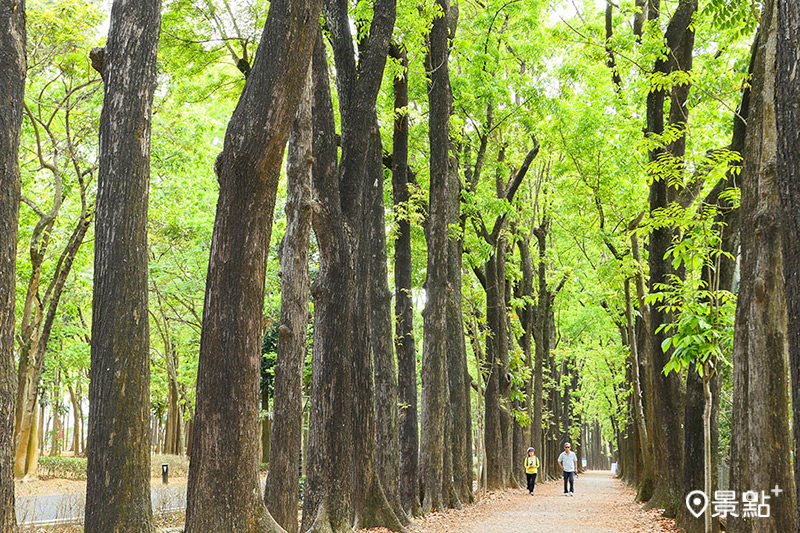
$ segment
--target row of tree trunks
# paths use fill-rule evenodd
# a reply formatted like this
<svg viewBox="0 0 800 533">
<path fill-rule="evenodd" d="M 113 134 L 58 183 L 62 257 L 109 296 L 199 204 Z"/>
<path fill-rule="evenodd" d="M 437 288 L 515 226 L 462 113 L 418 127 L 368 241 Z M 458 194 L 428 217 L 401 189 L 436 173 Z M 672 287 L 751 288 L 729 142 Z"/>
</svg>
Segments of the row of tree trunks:
<svg viewBox="0 0 800 533">
<path fill-rule="evenodd" d="M 186 532 L 222 531 L 261 532 L 282 530 L 268 512 L 261 496 L 258 477 L 258 426 L 262 315 L 267 260 L 275 201 L 284 151 L 301 99 L 314 43 L 318 29 L 314 23 L 320 11 L 321 0 L 288 1 L 274 0 L 271 4 L 258 51 L 226 133 L 224 147 L 215 164 L 220 190 L 211 247 L 201 334 L 194 436 L 188 486 Z"/>
<path fill-rule="evenodd" d="M 390 316 L 390 300 L 386 286 L 386 267 L 375 250 L 373 238 L 385 243 L 385 236 L 378 226 L 375 214 L 382 209 L 382 154 L 377 120 L 376 103 L 386 61 L 395 18 L 396 6 L 394 0 L 383 0 L 375 3 L 368 33 L 364 34 L 359 43 L 361 53 L 356 58 L 347 2 L 340 0 L 327 0 L 323 8 L 334 54 L 342 129 L 339 173 L 341 182 L 340 197 L 342 213 L 348 230 L 350 257 L 354 265 L 354 282 L 352 298 L 362 304 L 351 307 L 351 378 L 353 393 L 351 416 L 351 498 L 354 527 L 387 527 L 393 530 L 401 530 L 404 517 L 398 498 L 387 499 L 377 465 L 375 380 L 387 380 L 383 385 L 395 390 L 392 373 L 387 372 L 385 360 L 391 327 L 385 317 Z M 391 408 L 386 401 L 380 401 L 384 409 L 378 414 L 388 417 L 387 423 L 392 424 Z M 388 460 L 399 461 L 399 455 L 390 451 Z M 374 357 L 379 359 L 379 374 L 375 373 Z M 373 274 L 382 275 L 384 279 L 374 279 Z M 380 226 L 385 224 L 380 216 Z"/>
<path fill-rule="evenodd" d="M 787 314 L 781 229 L 781 208 L 777 171 L 778 141 L 775 104 L 776 74 L 775 58 L 778 39 L 777 2 L 768 0 L 764 5 L 756 47 L 742 171 L 741 280 L 735 326 L 734 353 L 734 395 L 731 455 L 731 488 L 739 493 L 750 490 L 769 490 L 776 485 L 784 491 L 772 501 L 770 517 L 747 521 L 739 517 L 730 518 L 728 527 L 737 532 L 796 531 L 794 473 L 791 464 L 791 437 L 789 425 L 789 395 L 787 379 Z M 769 454 L 753 453 L 754 450 L 770 450 Z"/>
<path fill-rule="evenodd" d="M 311 198 L 312 132 L 311 74 L 309 70 L 302 99 L 289 140 L 287 162 L 287 199 L 286 206 L 287 228 L 280 248 L 281 276 L 281 314 L 275 370 L 274 416 L 269 449 L 269 467 L 264 496 L 267 508 L 277 523 L 289 533 L 298 533 L 298 521 L 299 473 L 303 418 L 302 383 L 306 352 L 306 341 L 309 318 L 309 288 L 308 257 L 312 212 Z"/>
<path fill-rule="evenodd" d="M 484 435 L 486 459 L 486 482 L 489 489 L 500 489 L 512 485 L 514 468 L 513 445 L 513 423 L 511 413 L 511 378 L 509 360 L 509 340 L 510 334 L 507 310 L 512 288 L 506 281 L 506 265 L 509 243 L 503 232 L 507 224 L 506 215 L 499 215 L 490 229 L 481 222 L 479 229 L 481 236 L 492 248 L 491 255 L 482 269 L 475 269 L 486 294 L 486 322 L 490 333 L 486 340 L 486 356 L 483 366 L 488 375 L 485 393 L 485 414 Z M 499 172 L 495 177 L 496 197 L 512 204 L 517 192 L 539 150 L 538 140 L 533 137 L 534 146 L 528 153 L 519 168 L 506 180 Z M 468 180 L 473 188 L 480 179 L 480 162 L 485 151 L 485 137 L 481 137 L 482 142 L 474 170 Z M 505 153 L 502 149 L 498 155 L 498 163 L 505 161 Z M 491 124 L 491 106 L 487 113 L 487 129 Z"/>
<path fill-rule="evenodd" d="M 542 474 L 542 478 L 551 478 L 558 474 L 558 469 L 554 470 L 562 445 L 568 434 L 568 423 L 561 427 L 559 422 L 563 419 L 564 408 L 558 387 L 550 387 L 547 396 L 547 407 L 545 407 L 545 391 L 544 384 L 547 368 L 553 383 L 559 383 L 561 371 L 554 365 L 552 352 L 555 342 L 555 319 L 553 306 L 556 297 L 568 279 L 564 276 L 556 287 L 548 287 L 547 280 L 549 265 L 547 254 L 547 242 L 551 229 L 552 220 L 545 211 L 538 225 L 531 230 L 536 239 L 538 247 L 538 258 L 537 273 L 538 277 L 537 304 L 534 312 L 535 320 L 532 332 L 535 340 L 534 361 L 534 382 L 533 386 L 534 402 L 533 411 L 534 415 L 532 436 L 533 446 L 544 457 Z M 543 422 L 543 415 L 546 410 L 550 413 L 550 425 L 545 432 Z"/>
<path fill-rule="evenodd" d="M 18 219 L 21 194 L 20 175 L 18 159 L 23 110 L 25 79 L 27 66 L 26 57 L 26 11 L 25 0 L 14 3 L 5 2 L 0 7 L 0 101 L 5 102 L 0 108 L 0 414 L 0 494 L 0 533 L 13 533 L 17 531 L 15 507 L 14 482 L 15 434 L 14 430 L 17 380 L 15 369 L 14 340 Z"/>
<path fill-rule="evenodd" d="M 163 442 L 160 447 L 156 444 L 155 448 L 163 453 L 175 455 L 184 455 L 184 423 L 183 408 L 180 390 L 182 386 L 178 381 L 177 373 L 179 364 L 178 358 L 173 345 L 169 322 L 163 303 L 162 295 L 154 281 L 153 286 L 157 301 L 158 313 L 150 311 L 150 315 L 162 341 L 164 349 L 162 356 L 167 370 L 167 383 L 168 389 L 166 422 Z"/>
</svg>

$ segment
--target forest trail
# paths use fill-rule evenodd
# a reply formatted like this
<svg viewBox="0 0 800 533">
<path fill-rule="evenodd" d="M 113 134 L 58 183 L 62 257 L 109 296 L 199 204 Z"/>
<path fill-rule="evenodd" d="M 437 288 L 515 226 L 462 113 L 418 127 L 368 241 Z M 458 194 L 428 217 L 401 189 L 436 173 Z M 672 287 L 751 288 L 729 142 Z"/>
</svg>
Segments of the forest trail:
<svg viewBox="0 0 800 533">
<path fill-rule="evenodd" d="M 675 532 L 674 521 L 661 517 L 658 510 L 643 510 L 642 505 L 634 501 L 634 492 L 609 471 L 589 471 L 580 475 L 575 484 L 575 496 L 570 498 L 563 496 L 563 485 L 561 481 L 553 481 L 537 485 L 534 497 L 522 489 L 492 493 L 476 504 L 442 514 L 435 514 L 416 521 L 410 532 L 417 533 L 562 533 L 579 531 L 583 533 L 642 532 Z"/>
</svg>

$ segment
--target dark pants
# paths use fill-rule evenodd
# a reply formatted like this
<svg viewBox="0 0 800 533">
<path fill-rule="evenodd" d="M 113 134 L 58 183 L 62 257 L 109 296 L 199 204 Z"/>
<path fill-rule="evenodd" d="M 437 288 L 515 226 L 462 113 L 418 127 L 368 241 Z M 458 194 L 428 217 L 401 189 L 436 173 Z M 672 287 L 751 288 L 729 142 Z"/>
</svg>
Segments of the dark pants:
<svg viewBox="0 0 800 533">
<path fill-rule="evenodd" d="M 532 474 L 530 473 L 526 473 L 527 481 L 527 486 L 528 492 L 533 493 L 537 476 L 536 472 Z"/>
<path fill-rule="evenodd" d="M 574 476 L 575 472 L 571 472 L 563 471 L 564 483 L 564 493 L 567 493 L 567 485 L 569 481 L 569 492 L 574 493 Z"/>
</svg>

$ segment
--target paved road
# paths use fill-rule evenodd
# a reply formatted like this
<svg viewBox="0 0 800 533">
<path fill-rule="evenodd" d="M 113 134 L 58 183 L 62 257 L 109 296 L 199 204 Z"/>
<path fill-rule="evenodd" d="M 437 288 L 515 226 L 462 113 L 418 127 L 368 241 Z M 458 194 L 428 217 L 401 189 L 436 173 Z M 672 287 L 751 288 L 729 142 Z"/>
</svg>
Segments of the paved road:
<svg viewBox="0 0 800 533">
<path fill-rule="evenodd" d="M 461 510 L 433 514 L 417 521 L 410 531 L 414 533 L 448 533 L 456 531 L 462 533 L 554 533 L 575 532 L 588 533 L 675 532 L 672 521 L 660 517 L 657 511 L 643 511 L 640 504 L 635 503 L 633 491 L 607 471 L 590 471 L 583 474 L 575 481 L 575 497 L 564 497 L 562 483 L 556 481 L 537 485 L 534 497 L 529 496 L 526 491 L 517 489 L 494 494 L 473 505 L 467 505 Z"/>
<path fill-rule="evenodd" d="M 78 493 L 74 494 L 38 495 L 18 497 L 16 501 L 16 509 L 18 522 L 25 525 L 40 526 L 77 522 L 83 519 L 85 499 L 85 493 Z M 161 486 L 152 488 L 150 493 L 155 513 L 161 513 L 184 509 L 186 504 L 186 485 L 170 485 L 165 487 Z"/>
</svg>

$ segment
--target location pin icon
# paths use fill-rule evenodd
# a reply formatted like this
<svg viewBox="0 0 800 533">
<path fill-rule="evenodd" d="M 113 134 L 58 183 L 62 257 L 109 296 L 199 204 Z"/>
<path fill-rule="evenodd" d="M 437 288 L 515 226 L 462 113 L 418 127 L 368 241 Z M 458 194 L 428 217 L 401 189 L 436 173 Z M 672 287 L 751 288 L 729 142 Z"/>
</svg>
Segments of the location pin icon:
<svg viewBox="0 0 800 533">
<path fill-rule="evenodd" d="M 686 505 L 689 511 L 698 519 L 706 510 L 708 506 L 708 496 L 702 491 L 696 490 L 689 493 L 686 498 Z"/>
</svg>

